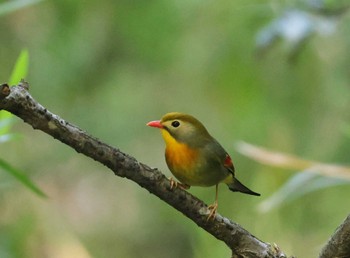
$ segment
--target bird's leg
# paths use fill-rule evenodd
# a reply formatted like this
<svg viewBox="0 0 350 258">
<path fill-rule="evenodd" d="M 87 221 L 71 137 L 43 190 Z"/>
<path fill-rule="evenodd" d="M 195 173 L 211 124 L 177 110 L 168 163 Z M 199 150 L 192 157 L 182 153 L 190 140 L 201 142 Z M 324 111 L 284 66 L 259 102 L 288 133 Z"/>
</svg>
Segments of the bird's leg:
<svg viewBox="0 0 350 258">
<path fill-rule="evenodd" d="M 170 189 L 172 190 L 176 188 L 180 188 L 184 190 L 188 190 L 190 187 L 190 185 L 185 184 L 178 182 L 171 177 L 169 178 L 170 182 Z"/>
<path fill-rule="evenodd" d="M 215 202 L 212 204 L 208 206 L 208 208 L 210 211 L 209 215 L 208 216 L 207 221 L 212 220 L 210 219 L 215 219 L 216 213 L 217 215 L 218 203 L 218 184 L 216 184 L 216 189 Z"/>
</svg>

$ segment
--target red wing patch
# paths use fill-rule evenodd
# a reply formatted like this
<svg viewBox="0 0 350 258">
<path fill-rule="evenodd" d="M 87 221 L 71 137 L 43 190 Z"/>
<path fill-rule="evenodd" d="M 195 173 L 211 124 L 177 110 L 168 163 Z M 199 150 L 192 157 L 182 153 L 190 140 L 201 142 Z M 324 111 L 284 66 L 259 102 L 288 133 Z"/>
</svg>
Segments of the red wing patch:
<svg viewBox="0 0 350 258">
<path fill-rule="evenodd" d="M 231 158 L 227 153 L 224 161 L 224 166 L 232 172 L 234 172 L 234 168 L 233 163 Z"/>
</svg>

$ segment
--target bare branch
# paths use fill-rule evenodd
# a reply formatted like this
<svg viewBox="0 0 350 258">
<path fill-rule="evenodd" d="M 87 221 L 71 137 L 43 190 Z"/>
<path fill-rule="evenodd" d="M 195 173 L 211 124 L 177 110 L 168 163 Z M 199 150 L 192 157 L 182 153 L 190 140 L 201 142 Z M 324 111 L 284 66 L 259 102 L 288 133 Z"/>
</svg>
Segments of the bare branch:
<svg viewBox="0 0 350 258">
<path fill-rule="evenodd" d="M 73 148 L 79 153 L 81 153 L 103 164 L 109 168 L 118 176 L 127 178 L 135 182 L 173 207 L 182 213 L 202 228 L 221 241 L 225 242 L 232 251 L 232 257 L 266 258 L 287 257 L 276 245 L 271 245 L 258 239 L 236 223 L 226 218 L 219 215 L 212 221 L 207 221 L 207 215 L 209 211 L 205 203 L 189 193 L 181 189 L 170 190 L 169 180 L 157 169 L 153 168 L 139 162 L 134 158 L 116 148 L 110 146 L 89 135 L 82 130 L 49 111 L 44 107 L 34 100 L 28 92 L 28 84 L 23 81 L 19 85 L 10 87 L 6 84 L 0 85 L 0 110 L 6 110 L 19 117 L 34 128 L 42 131 Z"/>
</svg>

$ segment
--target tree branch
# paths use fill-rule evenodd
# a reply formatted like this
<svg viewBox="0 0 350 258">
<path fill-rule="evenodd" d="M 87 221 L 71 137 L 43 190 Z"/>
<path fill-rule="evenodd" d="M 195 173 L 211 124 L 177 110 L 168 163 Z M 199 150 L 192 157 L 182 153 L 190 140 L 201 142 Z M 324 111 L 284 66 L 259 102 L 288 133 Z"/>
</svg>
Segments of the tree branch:
<svg viewBox="0 0 350 258">
<path fill-rule="evenodd" d="M 332 237 L 331 237 L 326 245 L 322 250 L 320 255 L 319 258 L 332 258 L 336 257 L 341 258 L 345 258 L 350 257 L 350 215 L 348 215 L 348 216 L 344 221 L 336 230 Z"/>
<path fill-rule="evenodd" d="M 28 83 L 22 81 L 16 86 L 10 87 L 6 84 L 0 85 L 0 110 L 7 110 L 20 118 L 34 128 L 42 131 L 73 148 L 79 153 L 81 153 L 103 164 L 109 168 L 118 176 L 127 178 L 135 182 L 179 211 L 209 233 L 218 239 L 226 243 L 228 247 L 232 250 L 232 257 L 267 258 L 287 257 L 276 245 L 271 245 L 258 239 L 236 223 L 218 214 L 215 219 L 211 221 L 207 221 L 207 216 L 209 212 L 207 205 L 202 201 L 189 193 L 178 188 L 171 191 L 169 181 L 157 168 L 152 168 L 139 162 L 134 158 L 116 148 L 110 146 L 89 135 L 82 130 L 49 111 L 44 107 L 34 100 L 28 92 Z"/>
</svg>

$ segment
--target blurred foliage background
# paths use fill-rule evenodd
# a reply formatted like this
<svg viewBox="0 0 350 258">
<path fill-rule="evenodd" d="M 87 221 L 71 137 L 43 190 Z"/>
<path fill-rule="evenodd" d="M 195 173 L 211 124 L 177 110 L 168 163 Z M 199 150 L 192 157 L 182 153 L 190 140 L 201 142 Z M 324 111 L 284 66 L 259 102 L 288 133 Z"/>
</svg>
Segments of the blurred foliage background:
<svg viewBox="0 0 350 258">
<path fill-rule="evenodd" d="M 296 169 L 288 170 L 256 162 L 235 147 L 242 140 L 271 150 L 325 163 L 349 165 L 350 141 L 349 109 L 350 105 L 350 35 L 348 1 L 331 0 L 279 1 L 274 0 L 188 1 L 111 1 L 32 1 L 0 1 L 1 65 L 0 73 L 3 83 L 9 80 L 18 57 L 24 48 L 30 56 L 26 80 L 30 82 L 32 95 L 48 109 L 104 141 L 169 174 L 163 155 L 164 144 L 158 132 L 145 126 L 146 122 L 159 118 L 167 112 L 178 111 L 192 114 L 202 121 L 233 157 L 240 180 L 263 196 L 258 198 L 232 193 L 222 186 L 219 197 L 219 212 L 235 221 L 264 241 L 278 244 L 287 254 L 302 257 L 316 257 L 325 242 L 350 211 L 347 199 L 350 191 L 347 179 L 324 178 L 308 192 L 310 176 Z M 15 118 L 10 131 L 17 136 L 0 138 L 0 158 L 12 167 L 0 165 L 0 257 L 150 257 L 230 257 L 229 249 L 180 214 L 132 182 L 115 176 L 105 168 Z M 214 198 L 214 188 L 194 188 L 189 191 L 210 204 Z M 284 194 L 288 200 L 261 210 L 261 205 L 276 193 Z M 45 193 L 47 199 L 22 183 L 24 178 Z M 9 123 L 6 123 L 4 134 L 8 134 Z M 296 194 L 305 189 L 302 199 Z M 1 121 L 8 121 L 4 114 Z M 282 191 L 286 185 L 289 191 Z"/>
</svg>

